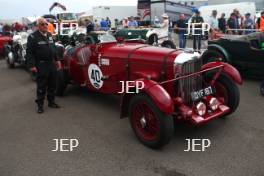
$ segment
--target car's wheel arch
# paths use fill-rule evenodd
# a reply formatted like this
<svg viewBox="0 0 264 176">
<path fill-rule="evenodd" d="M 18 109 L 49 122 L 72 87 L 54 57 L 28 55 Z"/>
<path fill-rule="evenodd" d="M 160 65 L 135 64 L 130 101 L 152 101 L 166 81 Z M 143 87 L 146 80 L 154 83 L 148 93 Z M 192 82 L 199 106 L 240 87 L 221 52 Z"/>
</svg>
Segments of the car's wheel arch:
<svg viewBox="0 0 264 176">
<path fill-rule="evenodd" d="M 138 92 L 140 93 L 144 93 L 148 95 L 152 100 L 157 107 L 163 112 L 168 115 L 174 112 L 174 106 L 172 98 L 170 96 L 164 88 L 156 82 L 151 80 L 143 79 L 139 79 L 139 81 L 143 81 L 145 86 L 143 86 L 145 87 Z M 126 93 L 121 96 L 121 100 L 120 105 L 121 109 L 120 118 L 124 118 L 128 116 L 128 112 L 129 104 L 130 101 L 133 96 L 136 96 L 137 93 L 133 94 L 126 94 Z M 136 92 L 136 87 L 133 87 L 129 90 L 132 92 Z"/>
<path fill-rule="evenodd" d="M 231 63 L 231 57 L 229 53 L 226 49 L 221 46 L 217 44 L 209 44 L 208 47 L 207 51 L 204 52 L 202 56 L 202 58 L 206 57 L 206 55 L 210 53 L 211 50 L 216 51 L 223 55 L 224 58 L 227 63 Z"/>
<path fill-rule="evenodd" d="M 222 71 L 224 73 L 228 76 L 234 81 L 238 84 L 241 85 L 243 84 L 243 81 L 241 76 L 239 72 L 236 68 L 231 65 L 227 63 L 216 61 L 218 62 L 211 62 L 206 64 L 202 66 L 202 70 L 211 69 L 209 68 L 217 67 L 222 65 L 223 66 Z"/>
</svg>

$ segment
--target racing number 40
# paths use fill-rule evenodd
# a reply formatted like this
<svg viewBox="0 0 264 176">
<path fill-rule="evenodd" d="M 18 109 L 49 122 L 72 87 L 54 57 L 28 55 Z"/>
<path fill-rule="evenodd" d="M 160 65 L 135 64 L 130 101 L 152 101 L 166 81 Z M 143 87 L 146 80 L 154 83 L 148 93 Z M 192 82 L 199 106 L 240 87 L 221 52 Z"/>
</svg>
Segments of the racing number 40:
<svg viewBox="0 0 264 176">
<path fill-rule="evenodd" d="M 100 83 L 101 80 L 100 73 L 98 70 L 93 69 L 91 73 L 91 77 L 94 81 L 95 82 Z"/>
<path fill-rule="evenodd" d="M 88 73 L 89 79 L 91 83 L 91 84 L 94 88 L 99 89 L 103 86 L 103 80 L 101 79 L 103 76 L 101 69 L 95 64 L 90 64 L 89 68 L 88 69 Z"/>
</svg>

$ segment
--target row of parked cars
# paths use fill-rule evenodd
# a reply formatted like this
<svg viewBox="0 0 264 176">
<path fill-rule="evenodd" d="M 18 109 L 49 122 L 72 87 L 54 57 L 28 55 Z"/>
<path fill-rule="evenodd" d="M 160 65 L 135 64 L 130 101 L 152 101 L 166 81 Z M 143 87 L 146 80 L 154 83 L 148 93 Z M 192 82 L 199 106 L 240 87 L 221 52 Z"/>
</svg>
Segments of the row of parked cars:
<svg viewBox="0 0 264 176">
<path fill-rule="evenodd" d="M 128 40 L 124 40 L 125 36 L 114 36 L 107 32 L 93 32 L 88 35 L 81 35 L 73 37 L 71 41 L 67 46 L 57 45 L 58 53 L 61 59 L 62 67 L 58 72 L 57 87 L 57 94 L 62 96 L 69 85 L 74 84 L 102 94 L 117 94 L 120 98 L 120 118 L 129 117 L 131 126 L 136 136 L 142 144 L 148 147 L 158 149 L 169 143 L 174 131 L 174 121 L 184 121 L 196 125 L 202 125 L 214 119 L 227 116 L 235 111 L 239 105 L 240 95 L 238 85 L 242 85 L 242 79 L 238 70 L 227 62 L 234 63 L 235 59 L 239 59 L 228 50 L 224 48 L 225 44 L 221 45 L 223 41 L 213 43 L 209 43 L 209 49 L 202 54 L 177 49 L 160 47 L 151 45 L 141 38 L 131 38 Z M 6 54 L 8 65 L 12 68 L 9 58 L 10 52 Z M 10 51 L 15 51 L 12 44 Z M 223 39 L 232 42 L 234 41 L 230 39 Z M 20 56 L 24 57 L 23 50 Z"/>
</svg>

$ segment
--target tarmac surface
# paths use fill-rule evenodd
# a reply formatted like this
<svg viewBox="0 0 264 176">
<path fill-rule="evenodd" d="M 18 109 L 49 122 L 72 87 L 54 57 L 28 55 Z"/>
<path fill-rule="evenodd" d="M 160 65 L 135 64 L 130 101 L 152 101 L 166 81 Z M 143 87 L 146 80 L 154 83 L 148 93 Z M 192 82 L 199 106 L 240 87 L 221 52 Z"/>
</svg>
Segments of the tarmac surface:
<svg viewBox="0 0 264 176">
<path fill-rule="evenodd" d="M 192 127 L 186 124 L 176 124 L 174 135 L 170 143 L 161 150 L 152 150 L 142 145 L 136 138 L 131 129 L 128 119 L 119 120 L 119 98 L 111 95 L 103 95 L 87 91 L 76 86 L 70 86 L 67 90 L 65 96 L 56 100 L 63 107 L 59 110 L 49 109 L 46 104 L 44 114 L 38 115 L 35 110 L 35 84 L 30 78 L 28 73 L 21 68 L 8 69 L 3 61 L 0 62 L 0 176 L 264 176 L 264 98 L 259 95 L 259 81 L 245 80 L 243 86 L 240 87 L 241 95 L 241 101 L 238 110 L 233 114 L 224 119 L 217 119 L 201 127 Z M 207 139 L 211 140 L 211 146 L 203 152 L 185 152 L 187 145 L 186 139 Z M 54 139 L 72 139 L 78 139 L 80 145 L 71 152 L 54 152 L 55 144 Z"/>
</svg>

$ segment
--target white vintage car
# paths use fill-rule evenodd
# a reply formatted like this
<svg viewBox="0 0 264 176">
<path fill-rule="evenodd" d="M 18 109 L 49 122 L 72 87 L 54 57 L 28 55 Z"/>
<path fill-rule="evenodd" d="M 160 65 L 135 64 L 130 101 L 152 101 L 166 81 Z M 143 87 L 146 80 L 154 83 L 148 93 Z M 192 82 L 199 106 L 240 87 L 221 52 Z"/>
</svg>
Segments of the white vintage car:
<svg viewBox="0 0 264 176">
<path fill-rule="evenodd" d="M 29 35 L 29 33 L 25 32 L 19 32 L 13 36 L 11 44 L 6 45 L 5 48 L 5 56 L 7 63 L 7 64 L 9 68 L 13 68 L 15 67 L 15 63 L 17 63 L 21 65 L 25 65 L 26 63 L 26 51 L 27 39 Z"/>
<path fill-rule="evenodd" d="M 169 31 L 162 28 L 125 28 L 117 31 L 115 35 L 117 36 L 115 37 L 122 37 L 127 40 L 132 39 L 141 39 L 145 40 L 147 44 L 169 48 L 173 48 L 175 49 L 176 47 L 174 43 L 170 38 L 169 35 Z"/>
</svg>

